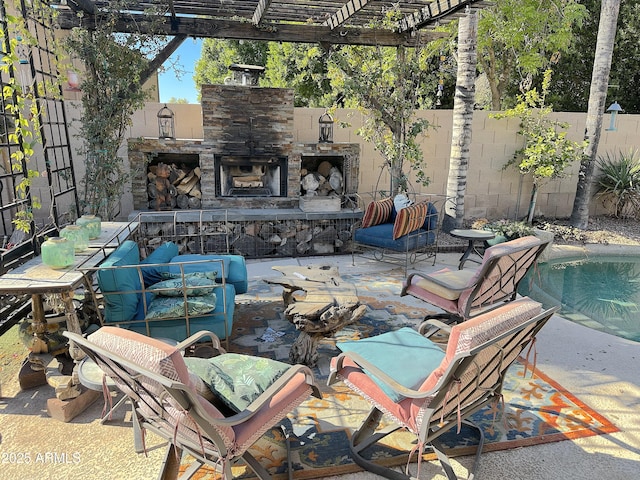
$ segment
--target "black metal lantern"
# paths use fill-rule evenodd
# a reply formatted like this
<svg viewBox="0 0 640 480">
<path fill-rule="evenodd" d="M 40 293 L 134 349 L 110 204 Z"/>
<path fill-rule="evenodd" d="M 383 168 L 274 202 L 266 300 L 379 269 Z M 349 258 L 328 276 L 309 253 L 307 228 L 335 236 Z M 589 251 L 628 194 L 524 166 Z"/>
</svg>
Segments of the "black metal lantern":
<svg viewBox="0 0 640 480">
<path fill-rule="evenodd" d="M 319 143 L 333 143 L 333 130 L 334 118 L 326 111 L 319 119 Z"/>
<path fill-rule="evenodd" d="M 163 108 L 157 114 L 159 130 L 159 138 L 171 139 L 175 139 L 175 132 L 174 115 L 173 111 L 168 108 L 166 103 Z"/>
</svg>

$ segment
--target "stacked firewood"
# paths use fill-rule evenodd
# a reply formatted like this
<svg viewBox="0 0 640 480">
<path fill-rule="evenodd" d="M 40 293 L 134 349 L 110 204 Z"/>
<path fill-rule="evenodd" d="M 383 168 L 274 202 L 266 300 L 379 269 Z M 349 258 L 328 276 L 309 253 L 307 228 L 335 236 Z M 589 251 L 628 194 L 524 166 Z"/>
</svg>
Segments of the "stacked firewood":
<svg viewBox="0 0 640 480">
<path fill-rule="evenodd" d="M 301 169 L 301 185 L 304 196 L 328 196 L 332 194 L 342 195 L 344 187 L 344 180 L 342 172 L 328 161 L 324 161 L 319 164 L 317 171 L 310 172 L 306 169 Z"/>
<path fill-rule="evenodd" d="M 175 164 L 166 164 L 161 162 L 156 165 L 150 166 L 147 176 L 148 180 L 147 189 L 149 200 L 149 208 L 157 210 L 190 209 L 199 209 L 201 206 L 201 172 L 199 166 L 192 169 L 184 166 L 179 167 Z"/>
</svg>

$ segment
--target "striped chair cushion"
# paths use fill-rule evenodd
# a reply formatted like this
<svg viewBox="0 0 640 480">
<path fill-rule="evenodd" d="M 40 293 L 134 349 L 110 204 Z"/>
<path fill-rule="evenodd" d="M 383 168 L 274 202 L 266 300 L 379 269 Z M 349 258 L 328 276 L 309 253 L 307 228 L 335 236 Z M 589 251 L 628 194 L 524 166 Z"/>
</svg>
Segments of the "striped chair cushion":
<svg viewBox="0 0 640 480">
<path fill-rule="evenodd" d="M 425 202 L 420 203 L 403 208 L 398 213 L 394 223 L 393 238 L 395 240 L 420 228 L 424 225 L 428 208 L 428 204 Z"/>
<path fill-rule="evenodd" d="M 365 228 L 381 224 L 386 222 L 390 219 L 393 206 L 393 199 L 389 197 L 382 200 L 374 201 L 368 204 L 362 222 L 362 228 Z"/>
</svg>

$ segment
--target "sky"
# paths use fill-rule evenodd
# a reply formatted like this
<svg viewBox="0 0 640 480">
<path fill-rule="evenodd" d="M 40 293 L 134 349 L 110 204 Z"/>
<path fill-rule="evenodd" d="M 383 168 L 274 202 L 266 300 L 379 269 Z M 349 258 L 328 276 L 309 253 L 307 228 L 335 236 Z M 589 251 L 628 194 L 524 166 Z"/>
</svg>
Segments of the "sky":
<svg viewBox="0 0 640 480">
<path fill-rule="evenodd" d="M 195 70 L 195 63 L 200 58 L 202 43 L 202 39 L 195 39 L 188 38 L 182 44 L 167 61 L 164 65 L 167 66 L 176 61 L 179 68 L 184 71 L 179 80 L 175 72 L 171 69 L 159 75 L 159 91 L 161 103 L 168 102 L 171 97 L 187 99 L 189 103 L 197 103 L 197 93 L 193 77 Z"/>
</svg>

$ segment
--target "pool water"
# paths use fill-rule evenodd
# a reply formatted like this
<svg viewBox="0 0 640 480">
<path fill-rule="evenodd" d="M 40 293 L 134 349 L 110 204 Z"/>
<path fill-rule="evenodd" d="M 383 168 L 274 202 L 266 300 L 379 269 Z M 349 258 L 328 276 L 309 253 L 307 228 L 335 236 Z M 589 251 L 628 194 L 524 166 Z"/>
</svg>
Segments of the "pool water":
<svg viewBox="0 0 640 480">
<path fill-rule="evenodd" d="M 521 283 L 518 292 L 542 303 L 546 307 L 561 305 L 560 315 L 567 319 L 591 328 L 636 341 L 640 341 L 640 256 L 599 256 L 595 258 L 562 258 L 539 264 L 536 269 L 532 269 Z"/>
</svg>

